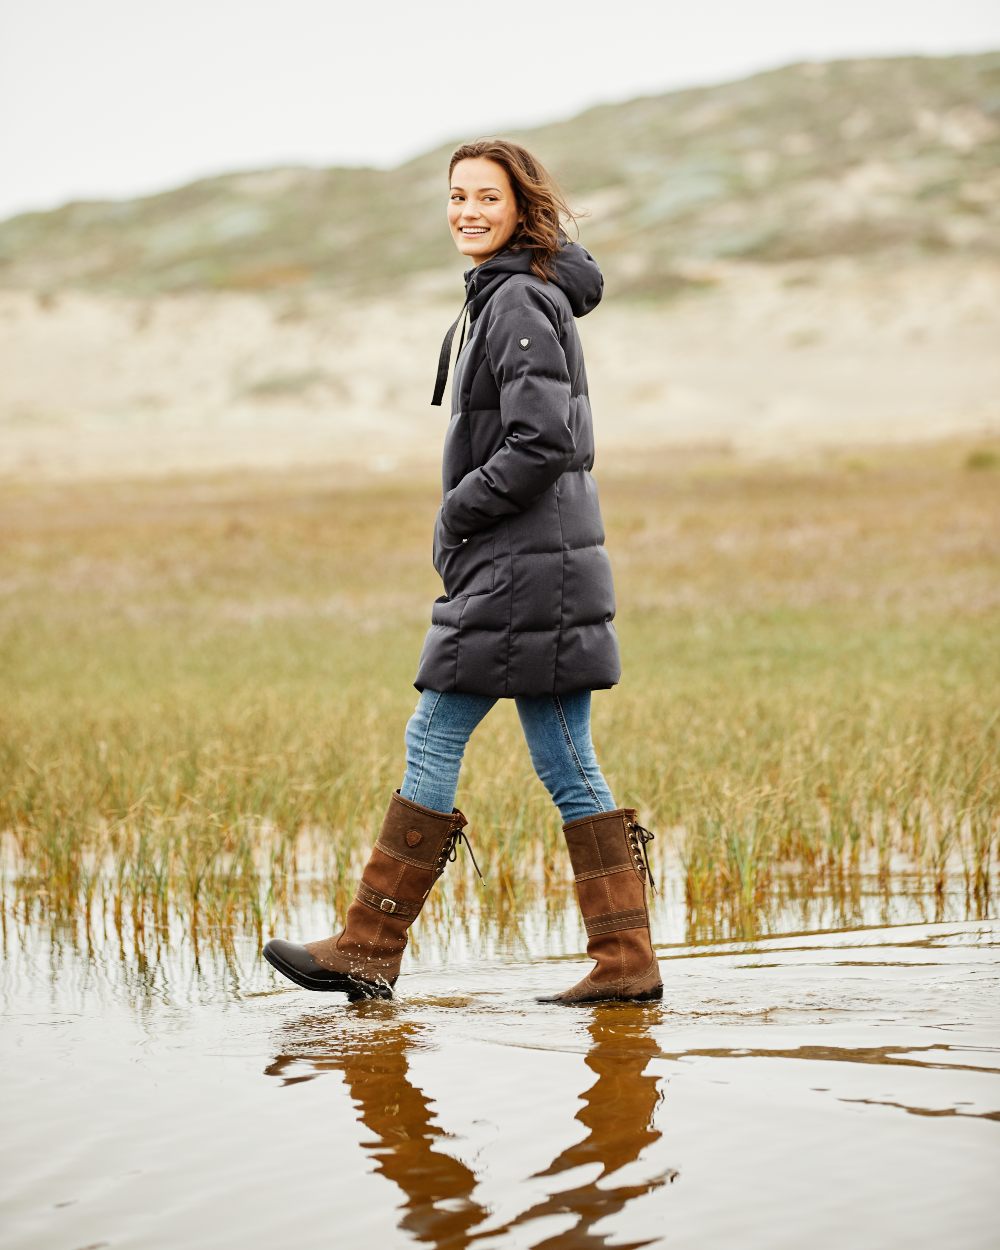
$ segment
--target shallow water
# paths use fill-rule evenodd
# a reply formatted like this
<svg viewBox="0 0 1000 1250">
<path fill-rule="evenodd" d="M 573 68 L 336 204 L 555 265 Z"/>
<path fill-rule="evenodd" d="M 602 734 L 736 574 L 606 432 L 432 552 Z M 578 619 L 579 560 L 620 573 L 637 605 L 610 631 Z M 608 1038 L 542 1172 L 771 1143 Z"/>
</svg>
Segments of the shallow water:
<svg viewBox="0 0 1000 1250">
<path fill-rule="evenodd" d="M 410 956 L 394 1002 L 355 1003 L 294 988 L 259 960 L 257 939 L 241 938 L 226 952 L 175 935 L 154 961 L 103 930 L 87 945 L 41 925 L 6 926 L 2 981 L 2 1244 L 31 1248 L 324 1246 L 551 1247 L 645 1246 L 766 1248 L 995 1247 L 998 1243 L 995 1180 L 1000 1162 L 1000 921 L 951 918 L 962 908 L 950 897 L 931 922 L 921 919 L 927 900 L 861 893 L 856 922 L 875 926 L 692 945 L 683 941 L 683 911 L 667 892 L 656 927 L 665 985 L 663 1004 L 566 1009 L 536 1005 L 531 995 L 571 984 L 587 967 L 575 916 L 556 928 L 540 913 L 528 913 L 516 938 L 495 935 L 481 947 L 439 928 Z M 281 935 L 306 939 L 330 931 L 324 907 L 306 902 Z M 817 926 L 836 911 L 817 905 Z"/>
</svg>

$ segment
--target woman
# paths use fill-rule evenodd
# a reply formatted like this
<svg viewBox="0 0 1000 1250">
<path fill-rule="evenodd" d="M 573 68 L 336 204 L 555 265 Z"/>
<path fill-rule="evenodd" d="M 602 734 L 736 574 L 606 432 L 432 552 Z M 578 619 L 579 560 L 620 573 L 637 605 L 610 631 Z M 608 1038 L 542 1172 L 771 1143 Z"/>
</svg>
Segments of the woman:
<svg viewBox="0 0 1000 1250">
<path fill-rule="evenodd" d="M 393 795 L 342 930 L 330 938 L 299 945 L 275 938 L 263 952 L 276 969 L 306 989 L 345 991 L 350 997 L 391 996 L 410 927 L 464 834 L 467 817 L 453 805 L 465 744 L 498 698 L 514 698 L 536 772 L 560 810 L 594 966 L 578 985 L 538 1002 L 647 1001 L 662 998 L 662 982 L 651 942 L 646 894 L 648 832 L 638 823 L 634 808 L 617 808 L 595 758 L 590 731 L 591 690 L 614 686 L 620 677 L 613 582 L 592 466 L 594 443 L 583 354 L 574 319 L 594 309 L 603 294 L 603 275 L 590 254 L 561 231 L 560 214 L 571 215 L 548 173 L 528 151 L 509 140 L 484 140 L 459 147 L 450 160 L 448 222 L 456 248 L 473 262 L 465 274 L 466 304 L 443 342 L 433 405 L 442 401 L 454 331 L 466 315 L 452 387 L 452 414 L 444 445 L 443 500 L 434 527 L 433 560 L 446 592 L 435 601 L 414 684 L 421 696 L 406 728 L 406 772 Z"/>
</svg>

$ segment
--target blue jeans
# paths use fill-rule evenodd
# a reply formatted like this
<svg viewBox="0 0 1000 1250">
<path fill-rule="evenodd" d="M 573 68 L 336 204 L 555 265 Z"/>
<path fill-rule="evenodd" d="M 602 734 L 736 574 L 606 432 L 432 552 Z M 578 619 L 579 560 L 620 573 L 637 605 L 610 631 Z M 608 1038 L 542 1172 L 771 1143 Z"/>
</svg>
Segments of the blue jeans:
<svg viewBox="0 0 1000 1250">
<path fill-rule="evenodd" d="M 583 816 L 613 810 L 617 807 L 596 760 L 590 732 L 591 691 L 583 690 L 561 695 L 517 696 L 515 702 L 535 770 L 559 809 L 564 823 Z M 465 747 L 475 728 L 497 701 L 495 697 L 457 692 L 440 692 L 424 688 L 406 727 L 406 771 L 400 790 L 402 796 L 437 811 L 452 812 Z"/>
</svg>

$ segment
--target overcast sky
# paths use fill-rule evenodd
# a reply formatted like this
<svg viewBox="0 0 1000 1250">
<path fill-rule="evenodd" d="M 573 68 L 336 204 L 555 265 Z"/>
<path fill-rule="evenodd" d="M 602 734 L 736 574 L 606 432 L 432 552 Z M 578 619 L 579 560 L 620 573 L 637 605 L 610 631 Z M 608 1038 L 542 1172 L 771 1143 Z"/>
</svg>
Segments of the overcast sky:
<svg viewBox="0 0 1000 1250">
<path fill-rule="evenodd" d="M 126 197 L 167 188 L 207 174 L 286 163 L 392 165 L 441 141 L 466 139 L 572 115 L 590 104 L 733 78 L 800 59 L 978 51 L 1000 47 L 1000 5 L 994 0 L 836 0 L 688 0 L 577 0 L 565 5 L 466 0 L 372 3 L 314 0 L 0 0 L 0 217 L 77 198 Z"/>
</svg>

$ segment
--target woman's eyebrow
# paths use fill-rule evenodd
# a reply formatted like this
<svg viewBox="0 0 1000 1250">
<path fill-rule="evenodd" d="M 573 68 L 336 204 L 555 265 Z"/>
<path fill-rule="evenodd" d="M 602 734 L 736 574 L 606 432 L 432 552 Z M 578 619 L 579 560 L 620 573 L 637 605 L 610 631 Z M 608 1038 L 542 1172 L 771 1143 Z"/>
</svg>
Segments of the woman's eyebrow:
<svg viewBox="0 0 1000 1250">
<path fill-rule="evenodd" d="M 488 190 L 492 190 L 500 192 L 500 189 L 496 187 L 483 187 L 479 189 L 480 193 Z M 450 190 L 457 191 L 464 191 L 464 188 L 457 186 L 453 185 Z"/>
</svg>

